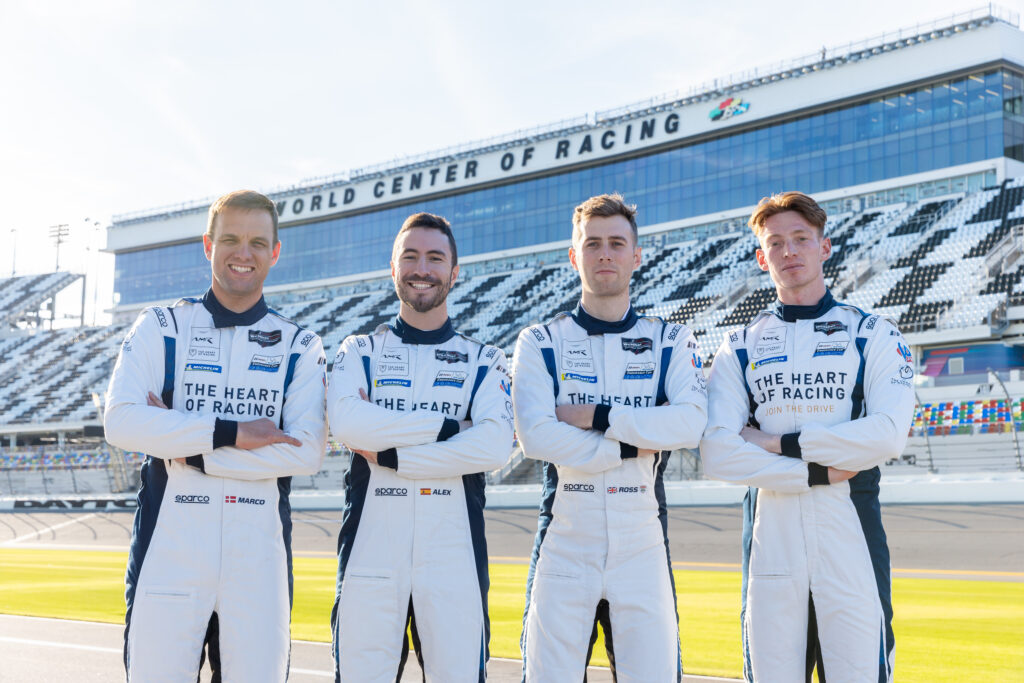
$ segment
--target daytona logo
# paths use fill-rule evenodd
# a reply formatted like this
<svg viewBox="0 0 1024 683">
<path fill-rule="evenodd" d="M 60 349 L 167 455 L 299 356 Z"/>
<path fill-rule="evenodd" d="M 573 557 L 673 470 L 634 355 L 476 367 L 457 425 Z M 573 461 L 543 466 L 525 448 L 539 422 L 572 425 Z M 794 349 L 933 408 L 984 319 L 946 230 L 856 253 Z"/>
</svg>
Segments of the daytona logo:
<svg viewBox="0 0 1024 683">
<path fill-rule="evenodd" d="M 225 503 L 232 503 L 255 505 L 264 505 L 266 500 L 230 495 L 225 495 Z"/>
</svg>

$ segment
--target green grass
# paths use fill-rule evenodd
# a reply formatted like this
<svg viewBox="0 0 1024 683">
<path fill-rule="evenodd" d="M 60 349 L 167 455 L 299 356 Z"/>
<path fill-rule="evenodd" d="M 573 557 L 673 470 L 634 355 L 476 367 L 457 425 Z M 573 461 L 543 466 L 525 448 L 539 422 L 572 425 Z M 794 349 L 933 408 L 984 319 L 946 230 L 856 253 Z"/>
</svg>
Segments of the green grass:
<svg viewBox="0 0 1024 683">
<path fill-rule="evenodd" d="M 894 581 L 895 627 L 897 638 L 897 675 L 900 681 L 937 683 L 970 680 L 1012 681 L 1024 667 L 1024 583 L 899 578 Z M 0 613 L 76 619 L 114 623 L 123 623 L 123 574 L 127 554 L 116 552 L 50 550 L 0 548 Z M 675 571 L 685 668 L 689 673 L 739 677 L 741 670 L 739 638 L 739 574 L 734 572 Z M 331 558 L 295 558 L 295 596 L 291 632 L 296 639 L 329 641 L 329 613 L 333 603 L 336 562 Z M 491 653 L 499 657 L 518 657 L 526 571 L 524 565 L 498 564 L 491 565 L 490 611 L 492 628 Z M 595 648 L 594 664 L 607 664 L 601 642 Z"/>
</svg>

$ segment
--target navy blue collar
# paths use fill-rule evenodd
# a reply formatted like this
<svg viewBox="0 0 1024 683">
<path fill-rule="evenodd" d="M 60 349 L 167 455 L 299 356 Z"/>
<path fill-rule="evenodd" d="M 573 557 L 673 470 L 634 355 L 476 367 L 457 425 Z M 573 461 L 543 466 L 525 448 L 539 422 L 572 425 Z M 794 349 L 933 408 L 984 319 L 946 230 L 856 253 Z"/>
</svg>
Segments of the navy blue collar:
<svg viewBox="0 0 1024 683">
<path fill-rule="evenodd" d="M 239 326 L 249 326 L 254 324 L 265 316 L 269 309 L 262 295 L 256 304 L 246 311 L 239 313 L 234 312 L 224 307 L 216 298 L 211 288 L 202 296 L 202 303 L 211 315 L 216 328 Z"/>
<path fill-rule="evenodd" d="M 768 310 L 786 322 L 794 322 L 800 319 L 816 319 L 821 317 L 829 310 L 837 304 L 828 289 L 825 296 L 814 305 L 801 306 L 797 305 L 784 305 L 777 299 Z"/>
<path fill-rule="evenodd" d="M 587 313 L 580 302 L 571 314 L 575 322 L 586 330 L 589 335 L 606 334 L 619 334 L 627 332 L 635 325 L 639 318 L 631 305 L 626 315 L 622 320 L 611 322 L 598 319 Z"/>
<path fill-rule="evenodd" d="M 449 317 L 439 329 L 424 331 L 411 326 L 399 316 L 397 316 L 389 327 L 404 343 L 412 344 L 431 345 L 441 344 L 454 337 L 456 333 Z"/>
</svg>

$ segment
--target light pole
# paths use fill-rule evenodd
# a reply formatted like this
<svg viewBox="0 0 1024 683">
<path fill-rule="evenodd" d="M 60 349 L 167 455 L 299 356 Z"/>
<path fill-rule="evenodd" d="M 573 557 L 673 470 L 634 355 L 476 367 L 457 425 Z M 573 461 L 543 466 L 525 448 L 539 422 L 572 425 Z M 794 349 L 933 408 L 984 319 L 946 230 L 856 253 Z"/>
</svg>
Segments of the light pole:
<svg viewBox="0 0 1024 683">
<path fill-rule="evenodd" d="M 66 224 L 60 224 L 49 227 L 49 237 L 55 242 L 56 248 L 56 257 L 55 272 L 59 271 L 59 258 L 60 246 L 66 239 L 69 235 L 69 226 Z"/>
<path fill-rule="evenodd" d="M 12 251 L 11 276 L 12 278 L 15 277 L 16 261 L 16 243 L 17 229 L 12 227 L 10 230 L 12 242 L 11 253 Z"/>
</svg>

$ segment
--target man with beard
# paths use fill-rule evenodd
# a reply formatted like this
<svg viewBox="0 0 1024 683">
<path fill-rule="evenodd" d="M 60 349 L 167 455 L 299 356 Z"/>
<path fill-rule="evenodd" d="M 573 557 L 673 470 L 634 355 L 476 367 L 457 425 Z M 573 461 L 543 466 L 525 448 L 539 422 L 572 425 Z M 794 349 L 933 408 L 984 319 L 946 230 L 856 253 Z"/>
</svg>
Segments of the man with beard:
<svg viewBox="0 0 1024 683">
<path fill-rule="evenodd" d="M 328 394 L 328 414 L 332 433 L 354 452 L 346 479 L 346 503 L 340 535 L 336 601 L 331 615 L 336 680 L 393 681 L 400 679 L 408 653 L 407 626 L 411 621 L 412 643 L 427 681 L 484 681 L 489 639 L 487 607 L 488 575 L 483 513 L 485 474 L 506 462 L 514 439 L 510 380 L 503 351 L 457 333 L 448 317 L 446 298 L 459 273 L 456 245 L 447 219 L 419 212 L 404 221 L 393 246 L 391 272 L 400 304 L 398 317 L 367 335 L 353 335 L 343 340 L 334 362 Z"/>
<path fill-rule="evenodd" d="M 569 262 L 579 272 L 582 291 L 578 307 L 521 332 L 516 346 L 514 384 L 517 430 L 527 457 L 545 461 L 544 492 L 528 579 L 522 638 L 523 677 L 526 682 L 582 681 L 600 623 L 614 674 L 619 682 L 678 681 L 682 677 L 675 595 L 667 543 L 667 515 L 663 476 L 671 449 L 696 446 L 705 427 L 706 393 L 699 352 L 693 333 L 684 326 L 637 314 L 630 302 L 629 281 L 641 261 L 634 207 L 617 194 L 590 198 L 575 208 Z"/>
</svg>

